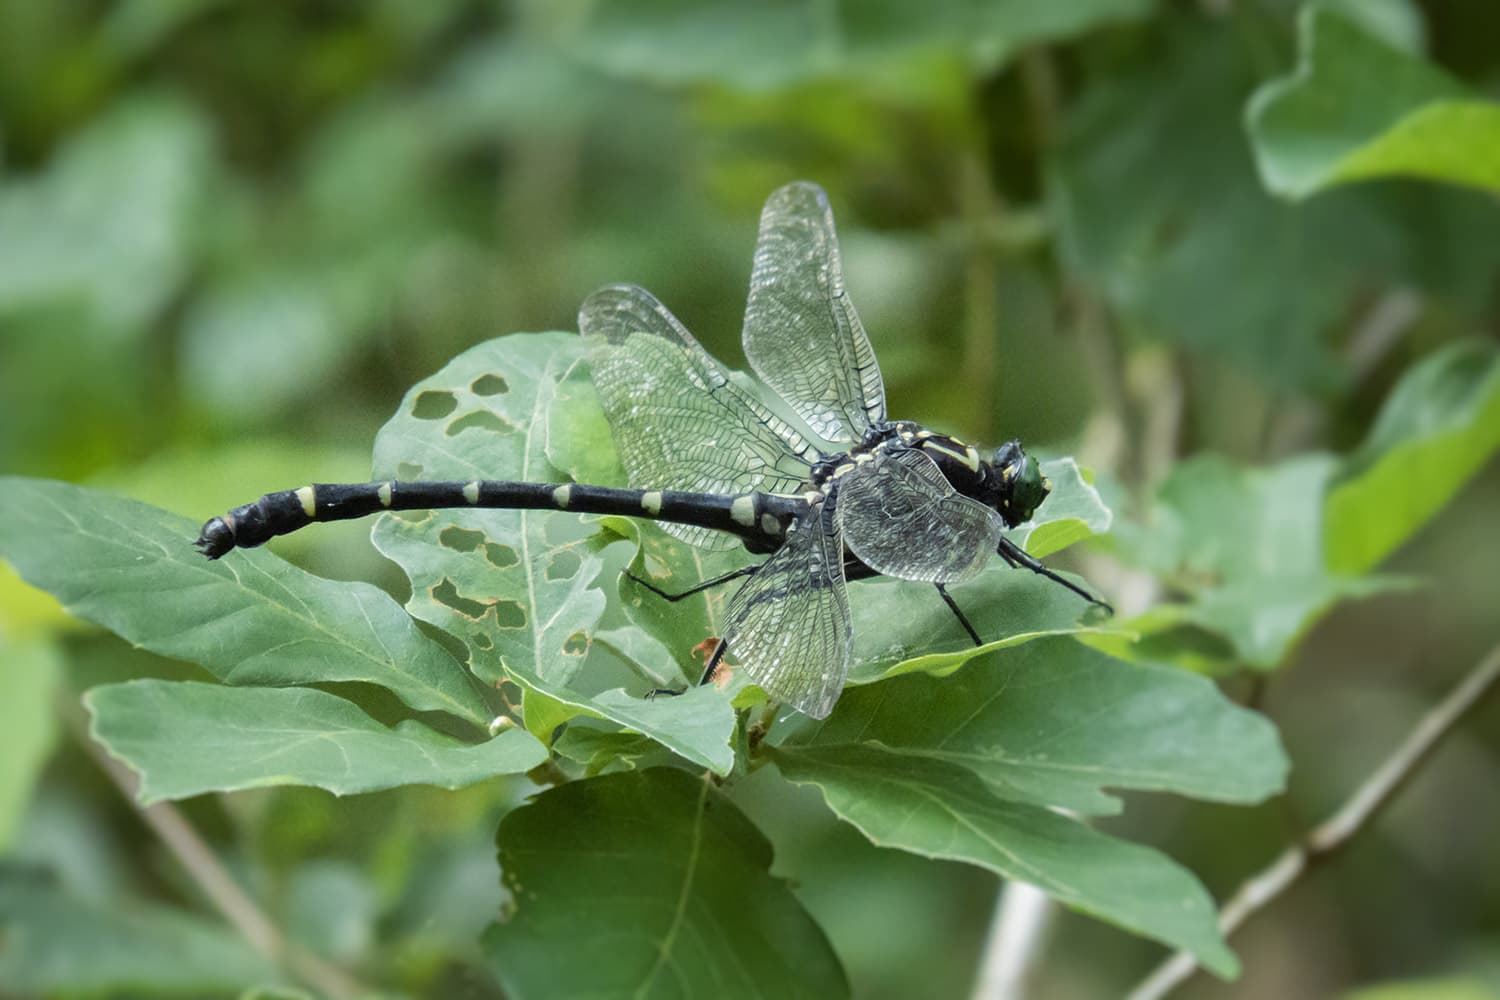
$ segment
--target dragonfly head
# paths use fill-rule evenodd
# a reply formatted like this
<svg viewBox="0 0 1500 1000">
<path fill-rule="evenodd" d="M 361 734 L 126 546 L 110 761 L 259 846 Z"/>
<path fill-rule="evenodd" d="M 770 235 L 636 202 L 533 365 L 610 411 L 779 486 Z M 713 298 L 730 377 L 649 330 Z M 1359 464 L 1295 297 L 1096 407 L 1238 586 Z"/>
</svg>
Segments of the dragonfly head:
<svg viewBox="0 0 1500 1000">
<path fill-rule="evenodd" d="M 1035 458 L 1027 455 L 1018 440 L 1011 440 L 997 449 L 991 464 L 1000 477 L 997 508 L 1008 526 L 1012 528 L 1030 519 L 1049 494 L 1051 485 L 1042 474 Z"/>
</svg>

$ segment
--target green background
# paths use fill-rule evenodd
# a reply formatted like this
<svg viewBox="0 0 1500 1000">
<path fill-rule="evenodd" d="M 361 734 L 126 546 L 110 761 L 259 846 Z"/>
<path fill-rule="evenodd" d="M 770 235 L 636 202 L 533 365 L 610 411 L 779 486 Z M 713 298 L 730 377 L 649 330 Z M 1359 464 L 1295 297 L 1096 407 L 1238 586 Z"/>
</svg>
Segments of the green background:
<svg viewBox="0 0 1500 1000">
<path fill-rule="evenodd" d="M 1117 518 L 1113 536 L 1062 556 L 1131 615 L 1168 600 L 1139 656 L 1208 672 L 1275 719 L 1294 766 L 1287 796 L 1254 809 L 1138 795 L 1101 829 L 1167 850 L 1221 898 L 1348 793 L 1500 633 L 1500 465 L 1500 336 L 1500 7 L 1485 0 L 1351 0 L 1312 8 L 1281 0 L 868 3 L 511 2 L 491 3 L 0 0 L 0 472 L 85 482 L 201 519 L 274 488 L 368 476 L 373 437 L 409 387 L 479 341 L 513 331 L 571 330 L 582 297 L 608 281 L 644 284 L 734 368 L 758 210 L 772 188 L 801 177 L 827 188 L 839 223 L 848 285 L 880 358 L 892 414 L 981 441 L 1020 437 L 1043 455 L 1073 454 L 1094 473 Z M 233 995 L 223 980 L 261 972 L 82 747 L 82 689 L 138 677 L 207 678 L 74 622 L 0 567 L 0 916 L 23 910 L 75 947 L 25 981 L 36 995 Z M 293 940 L 394 993 L 436 997 L 499 996 L 476 941 L 502 899 L 492 840 L 500 816 L 533 789 L 518 777 L 452 791 L 415 787 L 340 798 L 302 787 L 199 796 L 180 805 L 212 848 Z M 1376 827 L 1232 940 L 1245 971 L 1235 985 L 1199 978 L 1182 996 L 1313 998 L 1396 980 L 1434 980 L 1390 997 L 1500 996 L 1500 709 L 1493 700 L 1467 722 Z M 999 884 L 986 870 L 879 849 L 828 814 L 816 789 L 772 780 L 769 769 L 734 787 L 863 997 L 965 996 Z M 1035 978 L 1037 997 L 1112 996 L 1159 960 L 1160 947 L 1064 912 Z M 367 524 L 322 526 L 275 549 L 324 577 L 372 580 L 404 600 L 406 580 L 370 546 Z"/>
</svg>

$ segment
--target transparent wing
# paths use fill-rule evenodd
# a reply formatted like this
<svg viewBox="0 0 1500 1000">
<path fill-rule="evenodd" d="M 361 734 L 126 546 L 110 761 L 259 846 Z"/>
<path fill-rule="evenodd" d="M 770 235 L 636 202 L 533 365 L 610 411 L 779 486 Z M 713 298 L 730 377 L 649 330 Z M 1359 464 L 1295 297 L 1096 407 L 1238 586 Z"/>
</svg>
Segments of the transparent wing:
<svg viewBox="0 0 1500 1000">
<path fill-rule="evenodd" d="M 833 443 L 855 443 L 870 424 L 886 419 L 883 383 L 874 353 L 845 289 L 832 213 L 823 190 L 813 183 L 799 181 L 773 192 L 763 208 L 743 333 L 744 350 L 756 374 L 791 406 L 815 434 Z"/>
<path fill-rule="evenodd" d="M 620 285 L 600 289 L 583 302 L 579 316 L 580 330 L 587 340 L 592 379 L 611 428 L 616 447 L 632 487 L 717 493 L 796 492 L 808 478 L 809 464 L 821 456 L 809 442 L 730 379 L 725 371 L 659 301 L 640 287 Z M 741 543 L 734 536 L 688 526 L 662 524 L 663 528 L 686 541 L 708 548 L 731 548 Z"/>
<path fill-rule="evenodd" d="M 837 479 L 836 510 L 844 542 L 856 557 L 881 574 L 903 579 L 945 583 L 963 582 L 977 574 L 995 553 L 1005 525 L 999 513 L 955 491 L 931 458 L 916 449 L 900 449 L 881 453 Z"/>
<path fill-rule="evenodd" d="M 790 528 L 786 543 L 763 564 L 729 602 L 724 633 L 729 653 L 772 698 L 790 704 L 813 718 L 826 718 L 841 692 L 849 668 L 852 628 L 843 568 L 843 548 L 831 516 L 821 506 Z"/>
</svg>

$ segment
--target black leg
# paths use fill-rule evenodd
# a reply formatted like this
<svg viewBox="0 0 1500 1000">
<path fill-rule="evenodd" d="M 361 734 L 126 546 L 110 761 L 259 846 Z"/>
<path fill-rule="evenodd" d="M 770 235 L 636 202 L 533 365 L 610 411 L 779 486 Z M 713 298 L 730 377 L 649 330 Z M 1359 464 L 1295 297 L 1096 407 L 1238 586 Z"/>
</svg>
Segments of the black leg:
<svg viewBox="0 0 1500 1000">
<path fill-rule="evenodd" d="M 716 669 L 727 651 L 727 643 L 724 639 L 720 638 L 713 652 L 705 664 L 705 669 L 698 683 L 699 687 L 712 681 Z"/>
<path fill-rule="evenodd" d="M 984 644 L 978 634 L 946 589 L 944 585 L 940 583 L 933 584 L 937 591 L 972 640 L 975 646 L 980 646 Z"/>
<path fill-rule="evenodd" d="M 1063 586 L 1089 602 L 1102 608 L 1112 616 L 1114 609 L 1109 604 L 1095 597 L 1080 587 L 1056 574 L 1006 538 L 1002 538 L 997 549 L 998 555 L 1013 567 L 1023 567 Z"/>
<path fill-rule="evenodd" d="M 716 669 L 719 665 L 727 651 L 727 643 L 720 637 L 706 664 L 697 686 L 702 686 L 712 681 Z M 683 694 L 685 690 L 659 688 L 647 692 L 646 698 L 651 699 L 661 695 L 676 696 Z"/>
<path fill-rule="evenodd" d="M 675 602 L 736 579 L 753 574 L 760 566 L 750 565 L 721 575 L 698 584 L 682 592 L 670 593 L 659 588 L 646 580 L 635 575 L 627 570 L 624 575 L 668 602 Z"/>
</svg>

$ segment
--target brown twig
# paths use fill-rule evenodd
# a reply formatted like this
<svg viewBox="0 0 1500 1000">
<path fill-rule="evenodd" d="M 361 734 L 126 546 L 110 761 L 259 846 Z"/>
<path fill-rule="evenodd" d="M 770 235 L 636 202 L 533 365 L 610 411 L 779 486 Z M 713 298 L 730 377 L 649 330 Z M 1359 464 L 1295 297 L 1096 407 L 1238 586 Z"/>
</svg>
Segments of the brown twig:
<svg viewBox="0 0 1500 1000">
<path fill-rule="evenodd" d="M 1366 779 L 1334 814 L 1287 849 L 1273 862 L 1243 885 L 1220 911 L 1219 926 L 1226 937 L 1291 886 L 1316 863 L 1324 861 L 1348 844 L 1406 784 L 1442 740 L 1477 703 L 1500 682 L 1500 646 L 1495 648 L 1435 707 L 1426 714 L 1398 748 Z M 1197 968 L 1196 959 L 1181 951 L 1161 964 L 1129 994 L 1130 1000 L 1159 1000 L 1193 975 Z"/>
</svg>

